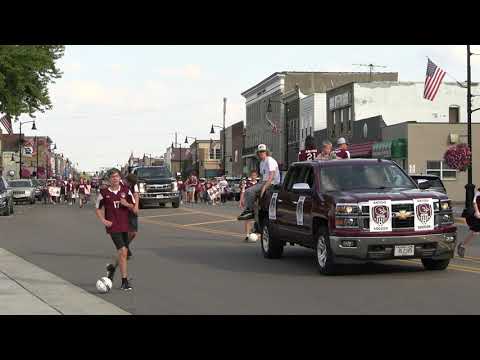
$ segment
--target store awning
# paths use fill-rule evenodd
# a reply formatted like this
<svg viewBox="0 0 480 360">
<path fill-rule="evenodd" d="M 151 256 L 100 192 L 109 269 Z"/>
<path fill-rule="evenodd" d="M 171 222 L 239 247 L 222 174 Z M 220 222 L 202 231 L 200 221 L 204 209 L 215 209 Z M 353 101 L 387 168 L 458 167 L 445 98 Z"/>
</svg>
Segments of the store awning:
<svg viewBox="0 0 480 360">
<path fill-rule="evenodd" d="M 385 141 L 373 144 L 372 149 L 372 158 L 390 158 L 391 156 L 391 150 L 392 142 L 394 141 L 388 140 L 386 141 Z"/>
</svg>

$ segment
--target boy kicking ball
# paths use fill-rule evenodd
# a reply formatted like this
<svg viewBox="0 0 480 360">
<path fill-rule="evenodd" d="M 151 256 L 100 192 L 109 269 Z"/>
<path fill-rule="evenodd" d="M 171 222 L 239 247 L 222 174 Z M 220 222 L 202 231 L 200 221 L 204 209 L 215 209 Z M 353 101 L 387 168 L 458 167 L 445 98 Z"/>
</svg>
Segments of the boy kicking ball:
<svg viewBox="0 0 480 360">
<path fill-rule="evenodd" d="M 96 204 L 96 215 L 105 226 L 107 234 L 109 234 L 117 250 L 118 262 L 122 278 L 121 290 L 133 290 L 128 280 L 127 265 L 127 260 L 129 240 L 129 232 L 130 228 L 129 219 L 129 213 L 135 209 L 135 200 L 132 193 L 128 187 L 122 183 L 119 169 L 113 169 L 109 171 L 110 186 L 100 190 Z M 111 273 L 109 270 L 109 278 L 113 281 L 114 269 Z"/>
</svg>

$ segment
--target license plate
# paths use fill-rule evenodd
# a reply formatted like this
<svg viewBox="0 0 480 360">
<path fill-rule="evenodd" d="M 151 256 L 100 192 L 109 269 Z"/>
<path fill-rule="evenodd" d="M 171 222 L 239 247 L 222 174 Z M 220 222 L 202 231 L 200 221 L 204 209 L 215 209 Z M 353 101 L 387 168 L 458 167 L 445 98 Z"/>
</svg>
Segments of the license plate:
<svg viewBox="0 0 480 360">
<path fill-rule="evenodd" d="M 394 256 L 400 256 L 398 257 L 405 256 L 413 256 L 414 254 L 414 245 L 404 245 L 400 246 L 395 246 L 394 251 Z"/>
<path fill-rule="evenodd" d="M 156 196 L 157 198 L 158 199 L 164 198 L 164 195 L 158 195 Z"/>
</svg>

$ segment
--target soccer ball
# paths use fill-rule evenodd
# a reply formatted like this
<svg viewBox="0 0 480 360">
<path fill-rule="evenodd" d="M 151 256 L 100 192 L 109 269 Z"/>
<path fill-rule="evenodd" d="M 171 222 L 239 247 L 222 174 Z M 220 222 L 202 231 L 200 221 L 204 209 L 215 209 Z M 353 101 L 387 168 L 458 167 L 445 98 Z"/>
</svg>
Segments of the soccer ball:
<svg viewBox="0 0 480 360">
<path fill-rule="evenodd" d="M 110 279 L 107 277 L 103 277 L 97 281 L 96 286 L 97 291 L 101 293 L 106 293 L 110 291 L 112 287 L 112 283 Z"/>
<path fill-rule="evenodd" d="M 258 239 L 258 235 L 255 233 L 250 233 L 248 237 L 249 241 L 256 242 Z"/>
</svg>

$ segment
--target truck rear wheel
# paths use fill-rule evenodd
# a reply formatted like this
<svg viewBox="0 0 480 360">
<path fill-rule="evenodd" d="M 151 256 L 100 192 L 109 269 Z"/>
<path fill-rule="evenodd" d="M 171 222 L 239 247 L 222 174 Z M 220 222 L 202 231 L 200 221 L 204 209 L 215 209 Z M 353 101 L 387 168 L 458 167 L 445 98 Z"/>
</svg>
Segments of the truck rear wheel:
<svg viewBox="0 0 480 360">
<path fill-rule="evenodd" d="M 443 260 L 425 259 L 421 259 L 423 266 L 428 270 L 444 270 L 448 267 L 450 260 L 450 259 Z"/>
<path fill-rule="evenodd" d="M 330 242 L 329 238 L 328 231 L 325 227 L 321 226 L 317 230 L 315 235 L 316 237 L 316 247 L 315 245 L 317 267 L 321 274 L 328 275 L 334 275 L 337 271 L 337 265 L 335 262 L 334 256 L 331 250 L 330 246 Z"/>
<path fill-rule="evenodd" d="M 272 236 L 270 224 L 269 224 L 268 219 L 263 226 L 262 231 L 260 244 L 261 244 L 262 253 L 265 258 L 274 259 L 281 258 L 284 248 L 284 244 L 276 238 Z"/>
</svg>

